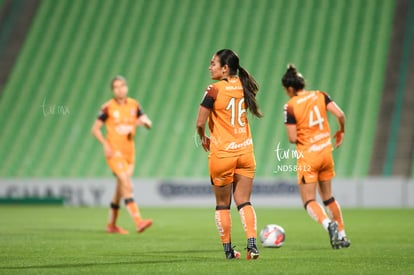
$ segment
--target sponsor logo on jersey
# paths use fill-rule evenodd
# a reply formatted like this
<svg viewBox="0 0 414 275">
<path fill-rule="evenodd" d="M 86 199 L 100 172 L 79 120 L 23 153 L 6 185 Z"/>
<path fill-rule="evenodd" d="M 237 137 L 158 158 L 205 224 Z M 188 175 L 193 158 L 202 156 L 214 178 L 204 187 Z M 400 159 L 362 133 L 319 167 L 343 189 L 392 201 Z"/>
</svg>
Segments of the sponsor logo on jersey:
<svg viewBox="0 0 414 275">
<path fill-rule="evenodd" d="M 253 144 L 253 142 L 251 138 L 248 138 L 250 139 L 246 139 L 244 142 L 240 143 L 232 142 L 225 148 L 226 151 L 231 150 L 238 149 L 249 146 Z"/>
</svg>

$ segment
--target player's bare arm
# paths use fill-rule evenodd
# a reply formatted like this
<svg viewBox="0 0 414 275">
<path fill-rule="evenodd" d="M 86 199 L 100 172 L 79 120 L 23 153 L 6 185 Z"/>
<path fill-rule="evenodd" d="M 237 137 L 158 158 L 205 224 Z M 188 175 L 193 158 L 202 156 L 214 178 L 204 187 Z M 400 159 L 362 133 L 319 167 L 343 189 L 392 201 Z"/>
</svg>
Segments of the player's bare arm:
<svg viewBox="0 0 414 275">
<path fill-rule="evenodd" d="M 104 149 L 104 153 L 105 157 L 111 157 L 112 155 L 112 150 L 109 144 L 103 135 L 101 129 L 103 125 L 103 123 L 101 120 L 97 119 L 93 125 L 92 129 L 92 133 L 99 142 L 103 145 Z"/>
<path fill-rule="evenodd" d="M 336 103 L 332 101 L 327 106 L 327 110 L 334 115 L 337 119 L 339 127 L 339 129 L 334 135 L 335 141 L 335 145 L 334 143 L 335 148 L 339 147 L 342 144 L 344 135 L 345 127 L 345 115 L 343 111 L 341 109 Z"/>
<path fill-rule="evenodd" d="M 140 116 L 139 117 L 137 121 L 137 126 L 143 126 L 147 129 L 151 129 L 152 127 L 152 122 L 149 117 L 145 114 L 144 114 Z"/>
<path fill-rule="evenodd" d="M 196 123 L 196 126 L 197 132 L 200 138 L 203 148 L 207 153 L 210 149 L 210 139 L 205 134 L 205 126 L 210 113 L 212 111 L 202 106 L 200 106 L 198 115 Z"/>
<path fill-rule="evenodd" d="M 295 144 L 297 143 L 297 133 L 296 124 L 286 124 L 286 128 L 289 142 Z"/>
</svg>

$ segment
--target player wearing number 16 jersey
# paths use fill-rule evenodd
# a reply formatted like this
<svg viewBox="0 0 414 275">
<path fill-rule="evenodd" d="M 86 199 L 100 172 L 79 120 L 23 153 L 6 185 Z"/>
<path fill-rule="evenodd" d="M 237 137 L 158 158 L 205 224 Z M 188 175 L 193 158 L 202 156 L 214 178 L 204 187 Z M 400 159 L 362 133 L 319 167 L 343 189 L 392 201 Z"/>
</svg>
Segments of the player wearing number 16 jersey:
<svg viewBox="0 0 414 275">
<path fill-rule="evenodd" d="M 345 117 L 343 112 L 332 100 L 326 93 L 319 91 L 305 91 L 305 80 L 292 64 L 288 68 L 282 79 L 282 84 L 286 93 L 291 98 L 284 107 L 285 121 L 289 141 L 296 144 L 296 149 L 298 153 L 297 168 L 298 180 L 299 188 L 303 204 L 309 215 L 318 222 L 328 231 L 332 248 L 336 249 L 350 246 L 350 242 L 347 238 L 345 232 L 342 214 L 339 204 L 333 197 L 331 187 L 331 181 L 335 174 L 330 133 L 330 129 L 327 115 L 327 111 L 333 114 L 338 119 L 339 129 L 334 136 L 336 140 L 335 147 L 339 147 L 343 140 L 345 124 Z M 330 215 L 330 219 L 324 209 L 316 200 L 316 192 L 317 186 L 324 204 Z"/>
<path fill-rule="evenodd" d="M 253 144 L 248 120 L 246 114 L 247 109 L 258 117 L 263 116 L 258 108 L 255 97 L 258 90 L 258 85 L 251 75 L 239 65 L 239 57 L 231 50 L 225 49 L 217 52 L 211 60 L 209 67 L 211 78 L 218 81 L 207 88 L 199 110 L 196 126 L 204 151 L 210 151 L 209 158 L 209 170 L 216 201 L 216 210 L 215 215 L 216 225 L 219 232 L 225 253 L 227 259 L 240 258 L 240 253 L 234 250 L 231 243 L 231 220 L 230 209 L 232 194 L 241 218 L 247 238 L 247 259 L 256 259 L 260 256 L 256 243 L 256 217 L 254 209 L 250 202 L 251 193 L 256 166 L 253 150 Z M 205 128 L 208 119 L 210 138 L 206 137 Z"/>
</svg>

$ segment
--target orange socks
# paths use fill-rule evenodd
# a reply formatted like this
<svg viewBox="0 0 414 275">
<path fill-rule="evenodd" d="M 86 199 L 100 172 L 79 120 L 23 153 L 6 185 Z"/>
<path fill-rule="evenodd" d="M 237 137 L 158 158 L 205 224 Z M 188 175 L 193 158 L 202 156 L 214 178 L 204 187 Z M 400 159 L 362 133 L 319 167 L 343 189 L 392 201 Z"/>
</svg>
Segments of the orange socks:
<svg viewBox="0 0 414 275">
<path fill-rule="evenodd" d="M 130 215 L 133 219 L 136 225 L 138 226 L 139 222 L 142 220 L 140 212 L 138 207 L 133 198 L 127 198 L 129 199 L 125 199 L 125 205 Z"/>
<path fill-rule="evenodd" d="M 222 243 L 231 246 L 231 234 L 232 222 L 231 218 L 230 207 L 226 206 L 216 206 L 215 217 L 216 226 L 220 236 Z M 255 245 L 257 229 L 256 222 L 256 216 L 254 208 L 251 205 L 249 201 L 238 206 L 238 208 L 242 223 L 246 234 L 246 238 L 251 240 L 252 244 Z"/>
<path fill-rule="evenodd" d="M 313 200 L 312 200 L 305 203 L 305 208 L 311 218 L 312 218 L 319 223 L 322 224 L 325 229 L 327 229 L 328 226 L 330 221 L 325 211 L 321 205 L 317 202 Z"/>
<path fill-rule="evenodd" d="M 230 238 L 231 232 L 231 228 L 232 224 L 230 210 L 228 207 L 223 207 L 217 206 L 216 209 L 215 214 L 215 218 L 216 226 L 223 244 L 227 243 L 231 243 L 231 236 Z"/>
<path fill-rule="evenodd" d="M 343 231 L 344 229 L 344 224 L 341 209 L 339 204 L 333 197 L 323 202 L 326 207 L 328 212 L 332 219 L 338 223 L 338 231 Z"/>
<path fill-rule="evenodd" d="M 111 203 L 110 206 L 109 215 L 108 224 L 115 227 L 119 212 L 119 208 L 120 208 L 118 204 Z"/>
<path fill-rule="evenodd" d="M 256 238 L 257 229 L 256 222 L 256 216 L 254 208 L 251 205 L 249 201 L 238 206 L 238 208 L 242 223 L 246 234 L 246 238 Z"/>
<path fill-rule="evenodd" d="M 323 202 L 326 207 L 329 214 L 333 221 L 337 222 L 338 226 L 338 231 L 340 239 L 341 238 L 346 236 L 342 214 L 340 206 L 338 202 L 333 197 Z M 331 220 L 330 220 L 323 208 L 320 204 L 313 200 L 312 200 L 305 203 L 305 208 L 310 216 L 316 221 L 323 225 L 326 230 Z"/>
</svg>

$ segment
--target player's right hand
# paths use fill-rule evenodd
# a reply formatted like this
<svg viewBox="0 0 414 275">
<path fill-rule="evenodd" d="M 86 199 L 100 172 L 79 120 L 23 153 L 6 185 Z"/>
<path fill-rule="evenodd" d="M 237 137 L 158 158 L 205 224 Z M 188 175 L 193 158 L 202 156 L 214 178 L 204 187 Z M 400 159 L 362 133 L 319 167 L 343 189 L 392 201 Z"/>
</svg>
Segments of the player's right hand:
<svg viewBox="0 0 414 275">
<path fill-rule="evenodd" d="M 206 136 L 204 136 L 201 140 L 201 144 L 203 148 L 206 152 L 209 152 L 210 150 L 210 138 Z"/>
<path fill-rule="evenodd" d="M 344 135 L 344 132 L 340 131 L 337 131 L 334 136 L 335 140 L 335 142 L 334 147 L 337 148 L 342 144 Z"/>
<path fill-rule="evenodd" d="M 111 147 L 110 148 L 109 144 L 106 144 L 102 147 L 104 147 L 104 154 L 106 158 L 109 158 L 113 156 L 113 153 Z"/>
</svg>

